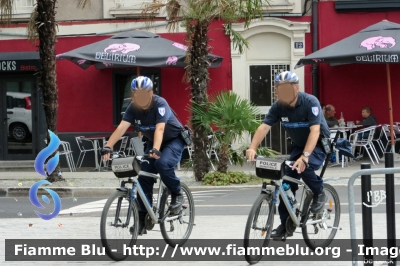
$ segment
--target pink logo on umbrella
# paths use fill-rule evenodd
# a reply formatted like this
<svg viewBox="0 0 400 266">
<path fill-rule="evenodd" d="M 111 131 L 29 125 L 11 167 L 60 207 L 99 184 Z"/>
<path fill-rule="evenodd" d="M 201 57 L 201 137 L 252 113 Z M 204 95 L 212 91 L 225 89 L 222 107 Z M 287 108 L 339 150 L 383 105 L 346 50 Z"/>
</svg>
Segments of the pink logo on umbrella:
<svg viewBox="0 0 400 266">
<path fill-rule="evenodd" d="M 103 64 L 107 67 L 109 67 L 113 65 L 112 63 L 103 62 Z"/>
<path fill-rule="evenodd" d="M 373 49 L 377 46 L 381 48 L 391 48 L 395 46 L 396 45 L 396 41 L 394 38 L 390 37 L 376 36 L 377 37 L 372 37 L 362 41 L 360 47 L 364 47 L 368 50 L 372 50 Z M 390 47 L 387 46 L 391 45 L 390 46 Z"/>
<path fill-rule="evenodd" d="M 176 65 L 176 64 L 178 60 L 179 59 L 175 56 L 172 56 L 168 57 L 168 58 L 166 62 L 166 65 Z"/>
<path fill-rule="evenodd" d="M 173 43 L 172 45 L 180 49 L 187 51 L 187 49 L 188 47 L 182 44 L 178 43 Z"/>
<path fill-rule="evenodd" d="M 312 59 L 313 61 L 317 63 L 318 62 L 320 62 L 324 60 L 322 59 Z"/>
<path fill-rule="evenodd" d="M 77 61 L 79 65 L 81 65 L 85 63 L 87 61 L 85 60 L 81 59 L 83 60 L 79 60 Z"/>
<path fill-rule="evenodd" d="M 136 44 L 132 43 L 123 43 L 121 44 L 112 44 L 108 46 L 108 47 L 104 49 L 104 53 L 105 51 L 107 53 L 109 50 L 111 53 L 120 52 L 124 54 L 126 54 L 130 52 L 135 51 L 140 49 L 140 46 Z"/>
</svg>

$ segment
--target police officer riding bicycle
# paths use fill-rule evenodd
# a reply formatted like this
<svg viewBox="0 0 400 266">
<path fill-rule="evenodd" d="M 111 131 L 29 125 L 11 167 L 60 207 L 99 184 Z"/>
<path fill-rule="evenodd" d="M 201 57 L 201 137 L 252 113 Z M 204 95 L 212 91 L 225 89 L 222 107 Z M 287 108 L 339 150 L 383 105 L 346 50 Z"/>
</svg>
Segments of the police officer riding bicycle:
<svg viewBox="0 0 400 266">
<path fill-rule="evenodd" d="M 299 78 L 294 72 L 286 71 L 277 75 L 275 81 L 275 92 L 278 100 L 272 105 L 262 125 L 260 125 L 255 134 L 249 149 L 245 153 L 249 161 L 254 161 L 257 148 L 275 123 L 279 120 L 292 141 L 291 154 L 289 160 L 295 162 L 292 168 L 286 166 L 285 175 L 298 179 L 302 177 L 305 184 L 311 189 L 314 194 L 313 202 L 310 209 L 312 213 L 317 213 L 323 208 L 327 198 L 323 189 L 323 180 L 315 173 L 324 163 L 326 156 L 324 149 L 319 140 L 330 136 L 330 132 L 321 110 L 320 104 L 317 98 L 313 96 L 299 91 Z M 271 238 L 280 239 L 285 236 L 286 232 L 285 224 L 289 214 L 281 198 L 278 209 L 280 214 L 281 224 L 271 233 Z M 283 183 L 290 183 L 294 195 L 299 185 L 284 180 Z"/>
<path fill-rule="evenodd" d="M 171 200 L 169 208 L 171 212 L 176 212 L 180 210 L 183 202 L 183 198 L 180 181 L 176 175 L 174 169 L 180 160 L 183 151 L 186 144 L 182 138 L 181 134 L 182 130 L 182 125 L 164 98 L 158 96 L 153 94 L 153 84 L 150 78 L 142 76 L 133 79 L 131 84 L 132 98 L 132 102 L 127 108 L 121 122 L 109 139 L 106 145 L 102 150 L 103 160 L 108 160 L 115 144 L 132 124 L 135 124 L 135 129 L 142 132 L 147 139 L 145 154 L 149 154 L 150 159 L 146 162 L 141 162 L 141 170 L 150 173 L 159 173 L 162 181 L 171 193 Z M 151 205 L 152 203 L 152 197 L 155 180 L 151 178 L 139 175 L 139 182 Z M 139 216 L 139 235 L 146 234 L 145 223 L 145 219 L 147 211 L 142 200 L 138 197 L 140 209 Z"/>
</svg>

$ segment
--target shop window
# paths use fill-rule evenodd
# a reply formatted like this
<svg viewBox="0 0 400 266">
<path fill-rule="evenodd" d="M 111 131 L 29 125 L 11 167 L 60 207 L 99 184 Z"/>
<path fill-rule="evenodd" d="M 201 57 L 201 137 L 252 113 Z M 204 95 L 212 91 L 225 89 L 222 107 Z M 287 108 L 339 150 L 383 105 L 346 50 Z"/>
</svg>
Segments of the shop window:
<svg viewBox="0 0 400 266">
<path fill-rule="evenodd" d="M 19 81 L 11 81 L 7 83 L 7 91 L 10 92 L 16 92 L 31 93 L 31 82 Z"/>
<path fill-rule="evenodd" d="M 137 75 L 132 73 L 132 71 L 127 72 L 121 71 L 123 72 L 115 72 L 113 82 L 114 91 L 113 89 L 114 104 L 113 108 L 114 112 L 114 125 L 117 126 L 120 122 L 124 113 L 130 102 L 131 98 L 131 83 L 133 79 L 137 77 Z M 153 89 L 155 94 L 161 96 L 160 77 L 160 71 L 156 70 L 152 71 L 148 70 L 146 71 L 142 71 L 141 75 L 149 77 L 153 82 Z"/>
</svg>

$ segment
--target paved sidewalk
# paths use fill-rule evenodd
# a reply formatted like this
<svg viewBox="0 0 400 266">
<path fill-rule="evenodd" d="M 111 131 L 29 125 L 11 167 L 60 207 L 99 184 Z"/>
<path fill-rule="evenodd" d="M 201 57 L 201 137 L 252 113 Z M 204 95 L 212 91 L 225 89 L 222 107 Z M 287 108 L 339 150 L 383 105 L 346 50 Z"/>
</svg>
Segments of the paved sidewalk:
<svg viewBox="0 0 400 266">
<path fill-rule="evenodd" d="M 32 218 L 28 219 L 22 218 L 2 219 L 0 226 L 0 251 L 4 251 L 5 245 L 4 239 L 100 239 L 100 217 L 66 217 L 58 216 L 48 222 L 38 218 Z M 193 229 L 190 239 L 208 239 L 211 241 L 214 239 L 242 239 L 244 234 L 245 225 L 248 217 L 244 215 L 237 215 L 235 216 L 196 216 L 195 221 L 196 225 Z M 374 239 L 384 239 L 386 236 L 386 220 L 377 215 L 373 217 L 374 231 Z M 349 225 L 349 217 L 347 213 L 342 213 L 340 223 L 342 229 L 337 232 L 335 239 L 349 239 L 350 234 Z M 189 262 L 168 262 L 173 264 L 186 265 L 248 265 L 244 262 L 201 262 L 191 261 Z M 320 262 L 314 261 L 312 262 L 284 262 L 285 265 L 324 265 L 351 265 L 351 262 Z M 154 231 L 150 231 L 144 238 L 149 239 L 161 239 L 161 234 L 156 224 Z M 33 262 L 4 262 L 5 257 L 4 252 L 0 252 L 0 260 L 5 265 L 29 265 Z M 86 265 L 112 265 L 116 262 L 85 262 Z M 282 262 L 260 262 L 259 265 L 282 265 Z M 294 234 L 293 238 L 298 239 L 302 239 L 302 235 L 299 228 Z M 74 265 L 78 262 L 57 262 L 57 265 Z M 362 231 L 357 227 L 357 238 L 362 239 Z M 356 218 L 357 224 L 361 224 L 361 214 L 356 214 Z M 119 262 L 118 265 L 130 265 L 135 264 L 135 262 Z M 274 228 L 280 222 L 277 214 L 275 217 Z M 54 265 L 54 262 L 40 262 L 40 265 Z M 153 265 L 160 265 L 160 262 L 146 262 L 146 264 Z M 400 231 L 400 224 L 397 224 L 396 230 Z M 400 220 L 400 214 L 396 214 L 396 219 Z M 27 226 L 32 222 L 32 227 Z M 62 224 L 61 228 L 58 224 Z"/>
</svg>

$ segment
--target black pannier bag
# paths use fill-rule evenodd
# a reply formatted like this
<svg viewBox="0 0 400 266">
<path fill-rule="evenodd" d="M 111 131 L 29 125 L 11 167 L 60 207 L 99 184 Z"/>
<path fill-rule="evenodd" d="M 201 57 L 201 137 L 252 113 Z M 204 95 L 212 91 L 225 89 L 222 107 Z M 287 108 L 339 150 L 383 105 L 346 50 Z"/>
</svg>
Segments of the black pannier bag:
<svg viewBox="0 0 400 266">
<path fill-rule="evenodd" d="M 256 175 L 261 178 L 265 178 L 273 180 L 281 180 L 285 173 L 285 159 L 277 159 L 258 157 L 256 160 Z"/>
<path fill-rule="evenodd" d="M 135 155 L 130 157 L 120 158 L 113 159 L 112 162 L 111 168 L 116 177 L 120 178 L 137 176 L 140 170 L 140 162 L 136 159 Z"/>
</svg>

